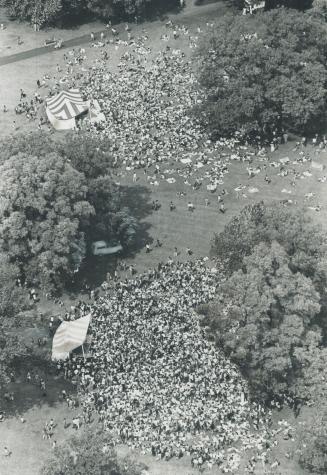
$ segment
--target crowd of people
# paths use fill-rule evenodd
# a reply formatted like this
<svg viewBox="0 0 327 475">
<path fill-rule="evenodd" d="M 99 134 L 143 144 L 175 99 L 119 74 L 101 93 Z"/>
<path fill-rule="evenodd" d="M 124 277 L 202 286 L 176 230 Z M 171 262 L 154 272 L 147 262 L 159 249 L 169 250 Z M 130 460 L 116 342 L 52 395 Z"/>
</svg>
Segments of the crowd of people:
<svg viewBox="0 0 327 475">
<path fill-rule="evenodd" d="M 243 473 L 255 473 L 256 465 L 261 464 L 267 472 L 277 473 L 279 462 L 273 457 L 274 437 L 281 430 L 289 439 L 293 433 L 285 421 L 277 430 L 272 428 L 270 411 L 250 401 L 248 385 L 236 367 L 227 360 L 207 338 L 194 308 L 215 297 L 219 283 L 219 274 L 211 270 L 207 259 L 177 263 L 178 252 L 175 247 L 174 258 L 143 274 L 135 276 L 133 264 L 129 265 L 130 279 L 109 281 L 103 289 L 108 293 L 104 296 L 90 295 L 92 302 L 79 304 L 64 318 L 73 319 L 92 312 L 92 342 L 87 360 L 75 355 L 58 366 L 69 380 L 78 382 L 86 423 L 92 413 L 98 413 L 99 421 L 117 443 L 123 443 L 165 460 L 190 456 L 193 467 L 211 467 L 216 464 L 226 473 L 233 473 L 241 464 L 243 450 L 251 450 L 251 457 Z M 228 192 L 242 199 L 259 191 L 249 180 L 262 175 L 264 187 L 270 185 L 269 169 L 276 169 L 275 175 L 290 181 L 281 192 L 291 196 L 296 181 L 312 176 L 309 169 L 298 171 L 297 166 L 310 164 L 306 140 L 296 143 L 296 160 L 268 158 L 289 136 L 273 137 L 270 147 L 259 140 L 255 148 L 243 143 L 238 132 L 233 139 L 211 140 L 192 111 L 204 98 L 198 88 L 192 60 L 178 46 L 181 42 L 192 51 L 196 46 L 201 29 L 193 36 L 187 27 L 167 22 L 165 33 L 161 36 L 162 48 L 158 53 L 153 51 L 146 30 L 137 36 L 129 27 L 121 36 L 109 31 L 99 38 L 92 34 L 91 45 L 99 51 L 98 59 L 87 66 L 87 51 L 81 48 L 64 53 L 66 68 L 56 67 L 58 77 L 44 76 L 37 84 L 37 95 L 32 101 L 39 113 L 44 97 L 72 87 L 79 87 L 86 99 L 97 99 L 106 118 L 105 123 L 91 124 L 86 117 L 78 126 L 91 131 L 100 139 L 108 138 L 114 160 L 122 165 L 120 175 L 130 177 L 134 184 L 142 175 L 150 186 L 159 186 L 162 181 L 172 184 L 178 180 L 195 191 L 204 186 L 209 193 L 216 193 L 219 212 L 224 213 L 227 194 L 223 182 L 234 161 L 243 162 L 248 174 L 247 180 Z M 327 139 L 315 137 L 314 145 L 318 154 L 327 148 Z M 110 58 L 113 50 L 122 52 L 116 72 L 111 66 Z M 188 196 L 187 211 L 193 214 L 195 206 Z M 316 195 L 308 193 L 305 199 L 311 203 Z M 152 206 L 155 211 L 162 205 L 155 199 Z M 22 110 L 29 101 L 21 95 Z M 172 213 L 177 206 L 171 201 L 168 207 Z M 45 437 L 54 431 L 48 424 Z M 285 206 L 296 202 L 286 197 Z M 187 259 L 191 258 L 192 250 L 187 248 Z M 209 194 L 204 206 L 210 206 Z M 54 328 L 49 326 L 49 334 L 53 335 Z M 74 428 L 80 427 L 75 418 Z M 312 209 L 320 210 L 313 202 Z M 152 252 L 147 243 L 146 252 Z"/>
<path fill-rule="evenodd" d="M 270 454 L 271 446 L 271 413 L 258 404 L 250 402 L 248 385 L 238 370 L 217 348 L 213 342 L 209 341 L 194 309 L 215 296 L 219 282 L 219 273 L 215 267 L 210 267 L 210 260 L 203 259 L 181 263 L 172 260 L 133 278 L 111 281 L 106 296 L 99 296 L 90 303 L 79 303 L 66 318 L 73 319 L 91 313 L 92 317 L 91 328 L 92 341 L 89 354 L 85 360 L 76 355 L 58 365 L 69 379 L 74 378 L 79 381 L 83 413 L 97 412 L 104 429 L 109 431 L 116 443 L 126 443 L 131 447 L 165 460 L 189 456 L 193 467 L 211 467 L 217 463 L 225 473 L 230 473 L 239 466 L 241 451 L 252 449 L 268 468 L 276 462 Z M 246 469 L 251 474 L 250 464 Z"/>
<path fill-rule="evenodd" d="M 243 143 L 241 131 L 237 131 L 234 138 L 211 140 L 203 127 L 203 123 L 194 112 L 194 108 L 201 105 L 204 97 L 198 86 L 193 59 L 187 52 L 197 47 L 198 40 L 203 33 L 210 33 L 213 24 L 207 23 L 207 30 L 203 31 L 199 28 L 195 35 L 185 26 L 168 22 L 159 51 L 152 48 L 148 33 L 144 29 L 136 35 L 128 25 L 120 35 L 109 32 L 92 36 L 91 43 L 100 53 L 89 63 L 86 48 L 76 48 L 64 53 L 66 67 L 62 68 L 57 64 L 55 77 L 45 76 L 38 81 L 35 97 L 30 101 L 21 98 L 17 111 L 25 111 L 29 118 L 36 118 L 35 110 L 42 111 L 44 99 L 64 89 L 78 87 L 86 99 L 98 101 L 106 120 L 101 123 L 92 123 L 86 118 L 78 122 L 78 127 L 90 130 L 100 138 L 107 137 L 114 163 L 122 164 L 121 176 L 131 176 L 134 183 L 141 175 L 149 186 L 157 187 L 164 181 L 172 185 L 177 181 L 195 190 L 206 187 L 208 193 L 220 193 L 225 177 L 234 161 L 244 162 L 250 178 L 260 174 L 265 185 L 271 183 L 270 171 L 284 178 L 285 187 L 282 192 L 290 195 L 294 192 L 288 187 L 296 184 L 297 180 L 310 176 L 312 154 L 307 152 L 307 145 L 315 146 L 315 157 L 327 149 L 326 137 L 314 136 L 310 144 L 305 136 L 297 143 L 292 153 L 296 153 L 296 159 L 286 163 L 272 159 L 274 153 L 282 143 L 288 143 L 288 133 L 274 131 L 270 145 L 257 136 L 255 147 Z M 263 191 L 246 181 L 234 188 L 237 198 L 246 199 L 251 194 Z M 121 58 L 115 68 L 111 62 L 112 54 Z M 289 205 L 296 202 L 288 197 L 282 201 Z M 313 203 L 312 209 L 320 212 L 320 204 Z M 220 212 L 225 212 L 225 202 L 219 205 Z M 46 127 L 41 119 L 38 124 L 39 128 Z M 301 170 L 307 162 L 308 168 Z"/>
</svg>

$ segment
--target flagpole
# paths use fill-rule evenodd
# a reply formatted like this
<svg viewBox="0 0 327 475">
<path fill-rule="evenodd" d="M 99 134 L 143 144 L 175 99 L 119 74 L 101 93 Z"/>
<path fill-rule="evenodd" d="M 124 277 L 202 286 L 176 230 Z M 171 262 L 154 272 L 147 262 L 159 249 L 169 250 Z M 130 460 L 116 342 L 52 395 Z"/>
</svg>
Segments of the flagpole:
<svg viewBox="0 0 327 475">
<path fill-rule="evenodd" d="M 84 350 L 84 346 L 82 343 L 82 350 L 84 361 L 85 363 L 86 360 Z"/>
</svg>

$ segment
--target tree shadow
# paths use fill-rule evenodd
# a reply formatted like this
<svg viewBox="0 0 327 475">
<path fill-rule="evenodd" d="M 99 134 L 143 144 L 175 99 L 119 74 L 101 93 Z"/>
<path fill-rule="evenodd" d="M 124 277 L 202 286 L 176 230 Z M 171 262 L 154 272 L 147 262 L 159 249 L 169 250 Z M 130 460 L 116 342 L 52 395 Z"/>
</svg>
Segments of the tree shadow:
<svg viewBox="0 0 327 475">
<path fill-rule="evenodd" d="M 122 185 L 121 187 L 122 195 L 122 206 L 127 206 L 130 210 L 132 215 L 136 217 L 139 220 L 143 219 L 150 215 L 153 211 L 151 197 L 152 199 L 152 193 L 150 189 L 145 186 L 141 185 L 130 185 L 126 186 Z"/>
<path fill-rule="evenodd" d="M 221 0 L 195 0 L 194 3 L 195 6 L 202 6 L 215 3 L 219 3 L 217 2 Z"/>
<path fill-rule="evenodd" d="M 0 410 L 5 412 L 5 418 L 12 416 L 18 417 L 33 407 L 39 407 L 46 405 L 53 407 L 57 404 L 62 401 L 61 392 L 64 388 L 68 395 L 75 397 L 76 395 L 76 390 L 75 386 L 61 376 L 49 375 L 40 376 L 45 378 L 46 385 L 46 389 L 44 392 L 37 383 L 31 383 L 26 381 L 26 374 L 28 373 L 22 371 L 20 375 L 16 378 L 15 382 L 10 382 L 6 387 L 1 389 Z M 6 400 L 5 396 L 8 392 L 13 394 L 13 401 Z M 33 372 L 42 375 L 42 372 L 35 371 Z"/>
<path fill-rule="evenodd" d="M 133 185 L 131 186 L 123 186 L 121 187 L 123 198 L 122 205 L 130 209 L 131 213 L 138 221 L 138 227 L 136 239 L 131 247 L 124 252 L 123 256 L 133 257 L 139 251 L 148 243 L 152 243 L 153 241 L 152 237 L 148 234 L 151 227 L 150 223 L 144 221 L 148 216 L 152 214 L 154 210 L 153 207 L 152 193 L 150 189 L 142 185 Z"/>
<path fill-rule="evenodd" d="M 74 283 L 68 286 L 67 290 L 73 295 L 77 295 L 85 290 L 85 283 L 92 288 L 100 286 L 106 280 L 108 272 L 113 276 L 119 260 L 123 260 L 126 257 L 134 257 L 140 250 L 144 248 L 147 243 L 152 243 L 153 240 L 149 233 L 151 226 L 145 219 L 153 213 L 152 200 L 152 193 L 150 189 L 145 186 L 136 184 L 134 185 L 121 185 L 122 200 L 121 206 L 129 209 L 132 216 L 136 218 L 138 222 L 138 226 L 135 240 L 131 246 L 123 251 L 120 255 L 98 256 L 87 256 L 80 270 L 76 276 Z"/>
</svg>

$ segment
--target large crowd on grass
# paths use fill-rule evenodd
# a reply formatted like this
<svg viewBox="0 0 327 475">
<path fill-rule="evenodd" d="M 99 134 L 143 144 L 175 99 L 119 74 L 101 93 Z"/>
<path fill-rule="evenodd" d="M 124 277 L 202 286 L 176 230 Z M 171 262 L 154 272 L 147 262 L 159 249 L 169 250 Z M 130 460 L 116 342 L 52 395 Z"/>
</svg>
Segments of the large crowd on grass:
<svg viewBox="0 0 327 475">
<path fill-rule="evenodd" d="M 154 51 L 146 30 L 135 35 L 128 25 L 120 36 L 109 31 L 97 36 L 92 34 L 92 46 L 100 51 L 97 58 L 89 64 L 85 48 L 73 49 L 64 53 L 65 67 L 57 65 L 55 78 L 46 75 L 38 80 L 34 99 L 28 99 L 22 90 L 20 96 L 21 100 L 16 109 L 17 114 L 25 111 L 28 118 L 34 120 L 44 108 L 43 99 L 64 89 L 79 87 L 85 98 L 98 101 L 106 119 L 105 122 L 93 124 L 86 118 L 78 122 L 78 128 L 90 130 L 100 138 L 107 137 L 115 163 L 122 165 L 119 175 L 133 175 L 133 181 L 142 178 L 151 186 L 156 187 L 163 181 L 173 184 L 177 181 L 194 190 L 206 187 L 209 194 L 216 193 L 222 202 L 221 209 L 224 213 L 224 180 L 233 161 L 244 162 L 249 178 L 260 174 L 264 188 L 271 182 L 271 175 L 278 175 L 283 188 L 285 205 L 295 204 L 292 186 L 312 175 L 311 160 L 327 149 L 327 140 L 325 136 L 313 138 L 311 143 L 304 137 L 297 143 L 292 153 L 295 159 L 273 160 L 273 153 L 283 143 L 288 141 L 288 133 L 274 133 L 270 143 L 261 141 L 258 134 L 255 147 L 241 142 L 241 132 L 236 132 L 234 138 L 212 141 L 194 112 L 195 107 L 200 106 L 204 98 L 197 84 L 194 60 L 188 56 L 188 51 L 193 52 L 203 31 L 199 29 L 193 34 L 183 25 L 178 25 L 168 22 L 165 31 L 161 37 L 162 47 L 159 51 Z M 245 180 L 230 192 L 238 198 L 247 199 L 250 195 L 263 191 Z M 321 206 L 312 195 L 310 204 L 313 210 L 320 211 Z M 120 59 L 116 69 L 112 67 L 111 58 L 113 51 Z M 46 127 L 42 114 L 37 124 L 40 129 Z M 309 153 L 307 145 L 314 145 L 315 154 Z M 213 27 L 208 22 L 206 33 Z M 320 176 L 319 181 L 326 181 L 326 176 Z"/>
<path fill-rule="evenodd" d="M 217 348 L 213 342 L 209 341 L 194 309 L 216 295 L 219 278 L 215 268 L 210 267 L 208 259 L 179 263 L 172 260 L 131 279 L 112 281 L 107 294 L 97 298 L 88 304 L 82 303 L 76 306 L 66 318 L 77 318 L 90 312 L 92 316 L 91 330 L 92 342 L 88 359 L 75 356 L 60 364 L 68 378 L 75 378 L 79 383 L 84 414 L 97 413 L 99 421 L 117 443 L 124 443 L 143 452 L 165 460 L 189 456 L 193 466 L 200 468 L 219 465 L 224 473 L 233 473 L 239 466 L 243 451 L 250 450 L 253 455 L 245 471 L 252 474 L 256 463 L 262 463 L 267 469 L 278 466 L 271 452 L 273 446 L 271 422 L 271 413 L 258 404 L 250 402 L 248 385 L 238 370 Z M 85 420 L 92 419 L 90 414 Z"/>
<path fill-rule="evenodd" d="M 219 284 L 217 274 L 213 272 L 205 259 L 180 263 L 171 259 L 157 268 L 127 280 L 115 280 L 109 284 L 108 294 L 77 305 L 66 318 L 75 318 L 92 312 L 91 334 L 93 339 L 89 356 L 85 362 L 81 357 L 73 356 L 61 365 L 67 377 L 78 381 L 87 422 L 95 412 L 99 421 L 117 443 L 123 443 L 165 460 L 190 456 L 192 465 L 199 468 L 218 464 L 224 473 L 233 473 L 239 466 L 243 451 L 249 450 L 251 454 L 244 473 L 254 473 L 259 463 L 268 472 L 277 473 L 279 463 L 273 456 L 276 430 L 271 427 L 271 412 L 250 401 L 248 387 L 237 368 L 228 361 L 207 338 L 194 309 L 214 297 Z M 26 113 L 28 118 L 33 120 L 45 97 L 66 88 L 79 87 L 87 99 L 97 99 L 106 118 L 104 123 L 92 124 L 86 119 L 78 123 L 78 127 L 110 139 L 112 156 L 120 166 L 120 173 L 130 175 L 135 182 L 142 174 L 150 186 L 159 186 L 162 180 L 172 184 L 178 179 L 195 190 L 205 185 L 210 193 L 217 193 L 221 209 L 224 213 L 224 179 L 233 160 L 245 163 L 249 179 L 261 173 L 268 186 L 270 182 L 269 169 L 276 169 L 279 178 L 289 180 L 282 191 L 286 195 L 285 204 L 292 204 L 292 184 L 311 175 L 310 168 L 298 170 L 297 165 L 309 164 L 311 159 L 307 152 L 305 139 L 295 145 L 296 159 L 268 160 L 267 144 L 258 141 L 256 148 L 240 142 L 240 132 L 233 139 L 212 141 L 192 112 L 193 108 L 204 99 L 198 89 L 192 62 L 174 41 L 179 39 L 192 51 L 196 46 L 200 28 L 194 37 L 186 27 L 168 23 L 162 38 L 162 50 L 154 54 L 146 30 L 137 36 L 127 27 L 123 39 L 109 30 L 104 36 L 91 38 L 93 47 L 99 50 L 98 60 L 87 66 L 87 52 L 82 48 L 64 53 L 65 69 L 58 65 L 56 78 L 46 75 L 37 82 L 37 92 L 33 100 L 28 100 L 22 90 L 17 114 Z M 246 200 L 248 193 L 255 193 L 259 190 L 246 181 L 229 191 Z M 111 69 L 110 56 L 113 48 L 123 51 L 116 72 Z M 280 137 L 276 136 L 268 146 L 273 153 L 282 142 L 288 142 L 286 133 Z M 327 148 L 326 137 L 313 142 L 317 154 Z M 287 439 L 293 436 L 288 424 L 282 423 L 280 427 Z M 308 201 L 315 199 L 313 193 L 304 198 Z M 319 211 L 319 207 L 313 203 L 312 209 Z M 319 181 L 326 181 L 326 176 L 320 176 Z M 44 128 L 42 119 L 37 127 Z M 190 202 L 187 209 L 193 210 Z"/>
</svg>

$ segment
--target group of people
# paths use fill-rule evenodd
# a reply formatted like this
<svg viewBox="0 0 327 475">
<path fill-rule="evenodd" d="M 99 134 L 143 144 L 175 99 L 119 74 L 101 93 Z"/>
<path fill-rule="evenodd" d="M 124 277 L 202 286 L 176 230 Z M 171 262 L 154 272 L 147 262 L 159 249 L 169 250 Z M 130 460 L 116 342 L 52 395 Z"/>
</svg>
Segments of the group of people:
<svg viewBox="0 0 327 475">
<path fill-rule="evenodd" d="M 58 365 L 68 379 L 78 383 L 86 422 L 90 420 L 90 413 L 98 413 L 99 421 L 117 443 L 123 442 L 146 453 L 165 460 L 190 456 L 192 465 L 199 468 L 218 464 L 225 473 L 235 471 L 240 464 L 243 450 L 251 450 L 252 457 L 243 472 L 253 473 L 258 462 L 271 471 L 279 468 L 273 452 L 275 432 L 272 428 L 270 411 L 250 401 L 248 387 L 237 368 L 224 357 L 207 337 L 194 308 L 216 296 L 220 275 L 210 268 L 206 259 L 178 263 L 176 247 L 174 258 L 136 277 L 133 265 L 129 265 L 130 279 L 109 281 L 103 288 L 107 296 L 92 295 L 90 304 L 80 303 L 65 319 L 73 319 L 91 312 L 92 316 L 91 330 L 92 342 L 89 355 L 85 360 L 80 356 L 72 355 L 70 359 Z M 265 186 L 270 184 L 269 168 L 276 168 L 281 177 L 291 177 L 292 181 L 308 176 L 296 171 L 296 165 L 308 161 L 304 143 L 300 143 L 297 151 L 299 159 L 294 163 L 268 160 L 268 152 L 260 141 L 255 149 L 242 143 L 239 132 L 231 139 L 211 140 L 192 111 L 205 100 L 198 88 L 191 59 L 173 42 L 178 40 L 195 49 L 200 31 L 193 36 L 186 27 L 168 22 L 162 40 L 162 49 L 158 52 L 152 51 L 146 30 L 137 36 L 126 29 L 126 39 L 113 34 L 108 47 L 123 51 L 116 71 L 110 67 L 106 38 L 91 38 L 94 47 L 99 48 L 99 56 L 88 68 L 85 48 L 65 53 L 66 70 L 57 67 L 60 78 L 44 78 L 37 88 L 44 87 L 44 95 L 52 95 L 64 88 L 79 87 L 86 98 L 97 99 L 106 118 L 105 124 L 91 124 L 86 118 L 80 126 L 103 138 L 108 138 L 113 159 L 122 164 L 121 176 L 131 177 L 134 183 L 143 175 L 149 185 L 155 187 L 164 181 L 172 185 L 178 180 L 195 191 L 206 186 L 208 193 L 216 193 L 219 212 L 225 213 L 228 194 L 224 187 L 224 179 L 234 161 L 243 162 L 248 169 L 248 177 L 234 189 L 238 197 L 243 198 L 257 190 L 249 180 L 262 173 Z M 191 213 L 197 208 L 188 197 L 184 208 Z M 327 143 L 317 138 L 317 150 L 325 150 Z M 277 137 L 272 139 L 271 153 L 280 145 Z M 151 206 L 157 212 L 161 205 L 156 198 Z M 176 210 L 176 204 L 171 200 L 169 208 L 172 213 Z M 192 249 L 186 248 L 187 260 L 192 256 Z M 286 438 L 290 427 L 282 426 Z M 209 194 L 204 205 L 210 206 Z M 257 159 L 261 165 L 252 165 Z M 146 251 L 151 252 L 149 244 Z"/>
<path fill-rule="evenodd" d="M 87 118 L 78 123 L 81 128 L 90 130 L 101 139 L 107 137 L 113 161 L 123 166 L 118 174 L 122 179 L 130 177 L 133 182 L 141 179 L 154 188 L 164 182 L 173 185 L 177 181 L 185 187 L 195 191 L 205 188 L 208 194 L 217 193 L 220 198 L 226 175 L 230 171 L 233 161 L 243 162 L 249 170 L 265 171 L 263 178 L 265 184 L 271 184 L 270 170 L 294 184 L 298 178 L 307 178 L 293 167 L 289 171 L 289 164 L 272 161 L 271 154 L 283 143 L 288 143 L 287 131 L 273 131 L 270 146 L 258 134 L 255 147 L 243 143 L 241 132 L 237 130 L 233 138 L 212 141 L 203 128 L 201 114 L 194 114 L 194 107 L 200 106 L 205 99 L 204 94 L 199 89 L 194 69 L 193 61 L 185 51 L 196 47 L 200 36 L 205 32 L 210 34 L 212 23 L 207 23 L 207 30 L 198 29 L 192 33 L 187 27 L 169 22 L 165 26 L 166 30 L 160 50 L 156 51 L 152 48 L 147 31 L 143 29 L 138 35 L 132 31 L 128 25 L 120 35 L 109 33 L 98 35 L 93 34 L 92 45 L 99 48 L 100 55 L 89 64 L 85 48 L 74 49 L 64 54 L 67 68 L 62 70 L 57 64 L 58 77 L 47 76 L 38 84 L 37 97 L 33 99 L 32 109 L 25 112 L 34 117 L 34 107 L 47 96 L 55 94 L 64 88 L 78 87 L 86 99 L 97 99 L 106 119 L 104 123 L 90 123 Z M 250 194 L 262 191 L 246 181 L 235 188 L 237 198 L 248 199 Z M 296 146 L 298 157 L 295 164 L 304 165 L 308 140 L 304 137 Z M 326 150 L 327 139 L 316 136 L 312 140 L 317 153 Z M 217 210 L 224 214 L 228 208 L 228 196 L 219 200 Z M 121 51 L 119 64 L 114 68 L 108 59 L 114 50 L 115 55 Z M 24 104 L 30 104 L 22 99 L 18 110 L 25 110 Z M 295 200 L 288 198 L 283 201 L 288 205 L 294 204 Z M 40 86 L 44 86 L 44 98 L 39 96 Z M 293 193 L 286 185 L 284 192 Z M 264 162 L 252 167 L 252 162 Z M 249 178 L 256 176 L 251 172 Z M 315 204 L 313 209 L 320 210 Z M 270 168 L 277 167 L 278 171 Z"/>
<path fill-rule="evenodd" d="M 91 302 L 75 305 L 70 318 L 77 318 L 91 312 L 92 320 L 90 329 L 92 341 L 88 357 L 73 355 L 70 359 L 58 364 L 69 379 L 73 377 L 77 380 L 84 413 L 98 413 L 99 421 L 117 443 L 123 443 L 164 460 L 189 456 L 194 467 L 211 467 L 216 463 L 228 474 L 240 464 L 240 453 L 246 450 L 253 450 L 264 459 L 268 468 L 276 460 L 270 455 L 271 443 L 271 413 L 258 404 L 250 402 L 248 385 L 236 367 L 218 350 L 213 341 L 209 341 L 194 309 L 215 296 L 219 282 L 219 273 L 206 258 L 183 263 L 171 260 L 130 279 L 111 281 L 107 293 Z"/>
</svg>

